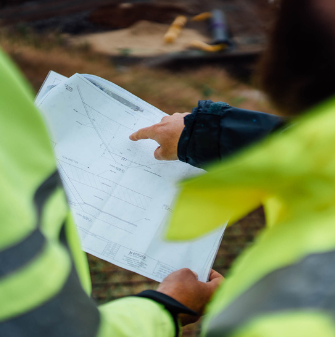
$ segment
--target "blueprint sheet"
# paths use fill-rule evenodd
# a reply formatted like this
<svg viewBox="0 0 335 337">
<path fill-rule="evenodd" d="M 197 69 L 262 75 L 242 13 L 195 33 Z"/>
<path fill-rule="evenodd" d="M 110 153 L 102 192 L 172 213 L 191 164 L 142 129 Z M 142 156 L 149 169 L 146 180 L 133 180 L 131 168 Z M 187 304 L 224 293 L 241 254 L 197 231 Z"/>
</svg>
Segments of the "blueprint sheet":
<svg viewBox="0 0 335 337">
<path fill-rule="evenodd" d="M 59 170 L 81 240 L 83 250 L 109 262 L 160 282 L 173 271 L 186 267 L 196 272 L 201 281 L 206 281 L 223 234 L 225 226 L 200 239 L 184 243 L 166 242 L 163 238 L 166 223 L 172 208 L 177 191 L 176 183 L 185 178 L 203 173 L 203 171 L 180 161 L 157 161 L 152 154 L 158 145 L 154 140 L 130 141 L 129 135 L 141 128 L 158 123 L 166 114 L 112 83 L 95 76 L 74 74 L 70 79 L 50 71 L 35 101 L 44 116 L 51 135 Z"/>
</svg>

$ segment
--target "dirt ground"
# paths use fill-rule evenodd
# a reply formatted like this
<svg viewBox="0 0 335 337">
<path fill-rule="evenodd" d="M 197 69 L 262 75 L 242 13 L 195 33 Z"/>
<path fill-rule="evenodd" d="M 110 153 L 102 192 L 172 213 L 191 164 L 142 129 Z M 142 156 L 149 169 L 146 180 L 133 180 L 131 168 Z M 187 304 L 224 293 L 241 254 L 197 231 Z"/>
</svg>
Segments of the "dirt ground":
<svg viewBox="0 0 335 337">
<path fill-rule="evenodd" d="M 168 44 L 164 43 L 163 38 L 170 25 L 146 21 L 140 21 L 128 28 L 105 32 L 75 36 L 69 39 L 72 44 L 83 45 L 88 44 L 94 51 L 109 55 L 120 55 L 153 56 L 157 56 L 169 53 L 183 51 L 189 47 L 191 41 L 198 40 L 208 43 L 210 43 L 210 37 L 197 30 L 189 28 L 184 28 L 179 36 L 174 43 Z"/>
<path fill-rule="evenodd" d="M 39 0 L 21 0 L 12 3 L 7 1 L 5 6 L 0 9 L 0 23 L 9 25 L 16 24 L 33 29 L 38 32 L 52 31 L 68 35 L 72 43 L 90 45 L 95 51 L 110 55 L 135 56 L 139 57 L 152 56 L 157 56 L 186 50 L 192 40 L 199 40 L 205 42 L 211 42 L 211 34 L 208 30 L 208 24 L 204 22 L 193 23 L 189 21 L 195 14 L 216 9 L 220 9 L 225 13 L 234 43 L 234 51 L 242 52 L 260 52 L 264 47 L 268 25 L 271 21 L 272 13 L 268 0 L 211 0 L 207 1 L 193 0 L 175 0 L 129 1 L 95 0 L 75 1 L 58 0 L 57 5 L 52 7 L 52 3 Z M 189 20 L 186 26 L 174 44 L 166 45 L 162 42 L 164 34 L 176 16 L 181 14 L 187 16 Z"/>
</svg>

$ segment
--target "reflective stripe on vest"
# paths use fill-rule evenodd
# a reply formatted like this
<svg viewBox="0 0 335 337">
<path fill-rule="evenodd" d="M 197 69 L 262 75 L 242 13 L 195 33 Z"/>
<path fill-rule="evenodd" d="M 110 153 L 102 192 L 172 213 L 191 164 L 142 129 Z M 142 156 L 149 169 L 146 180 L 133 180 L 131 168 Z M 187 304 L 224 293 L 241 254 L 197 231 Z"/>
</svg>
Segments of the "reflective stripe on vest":
<svg viewBox="0 0 335 337">
<path fill-rule="evenodd" d="M 24 314 L 4 322 L 0 324 L 0 336 L 17 337 L 93 337 L 97 334 L 100 322 L 99 312 L 93 300 L 88 297 L 82 288 L 76 272 L 73 267 L 66 282 L 60 292 L 54 297 L 42 305 Z"/>
<path fill-rule="evenodd" d="M 74 266 L 72 265 L 71 271 L 65 283 L 60 291 L 53 298 L 47 298 L 45 302 L 29 311 L 0 323 L 0 336 L 21 337 L 93 337 L 97 334 L 100 323 L 100 316 L 96 305 L 93 300 L 89 298 L 83 289 Z M 34 198 L 34 202 L 37 213 L 36 228 L 30 235 L 20 242 L 0 252 L 0 278 L 13 273 L 26 265 L 39 255 L 47 243 L 47 241 L 41 230 L 41 223 L 43 208 L 47 200 L 61 183 L 58 172 L 56 170 L 51 176 L 44 181 L 36 191 Z M 65 224 L 63 225 L 60 232 L 59 241 L 70 251 L 66 240 L 65 229 Z M 45 272 L 48 272 L 47 268 L 52 268 L 52 266 L 46 266 Z"/>
<path fill-rule="evenodd" d="M 335 318 L 335 251 L 328 252 L 309 255 L 299 262 L 295 264 L 275 270 L 267 275 L 251 287 L 210 321 L 207 332 L 205 337 L 220 337 L 227 336 L 253 319 L 264 315 L 280 313 L 295 310 L 299 311 L 310 310 L 318 310 L 326 312 Z"/>
<path fill-rule="evenodd" d="M 46 244 L 46 239 L 39 229 L 35 229 L 30 235 L 20 242 L 13 246 L 5 250 L 0 252 L 0 278 L 6 276 L 15 271 L 21 268 L 25 265 L 31 261 L 42 251 L 45 244 Z"/>
<path fill-rule="evenodd" d="M 46 179 L 39 187 L 34 195 L 34 202 L 37 212 L 37 216 L 36 229 L 27 237 L 20 242 L 0 252 L 0 278 L 5 276 L 21 268 L 32 260 L 42 251 L 45 244 L 46 244 L 46 240 L 40 229 L 43 206 L 57 186 L 60 186 L 60 178 L 57 170 Z"/>
</svg>

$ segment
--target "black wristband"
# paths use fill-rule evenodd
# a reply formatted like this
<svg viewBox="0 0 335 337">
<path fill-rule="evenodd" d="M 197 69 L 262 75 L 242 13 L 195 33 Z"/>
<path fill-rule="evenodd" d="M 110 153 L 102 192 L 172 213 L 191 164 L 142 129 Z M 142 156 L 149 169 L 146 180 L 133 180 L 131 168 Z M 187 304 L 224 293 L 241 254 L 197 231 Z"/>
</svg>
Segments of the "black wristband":
<svg viewBox="0 0 335 337">
<path fill-rule="evenodd" d="M 164 305 L 165 309 L 170 313 L 173 319 L 175 325 L 176 333 L 176 337 L 180 336 L 179 335 L 178 313 L 179 314 L 183 313 L 194 316 L 197 316 L 198 314 L 184 305 L 177 301 L 171 297 L 162 293 L 152 290 L 146 290 L 134 296 L 139 297 L 150 299 L 155 301 L 160 304 Z"/>
</svg>

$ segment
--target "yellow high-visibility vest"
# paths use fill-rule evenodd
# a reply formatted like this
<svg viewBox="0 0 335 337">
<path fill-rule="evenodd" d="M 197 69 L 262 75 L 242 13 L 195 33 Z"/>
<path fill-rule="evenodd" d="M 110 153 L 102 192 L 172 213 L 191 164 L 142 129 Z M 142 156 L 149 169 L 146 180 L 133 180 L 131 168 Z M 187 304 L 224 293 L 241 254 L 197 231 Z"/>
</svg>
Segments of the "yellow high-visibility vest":
<svg viewBox="0 0 335 337">
<path fill-rule="evenodd" d="M 131 297 L 111 302 L 98 307 L 90 297 L 91 285 L 87 260 L 81 248 L 63 188 L 59 178 L 49 137 L 41 116 L 34 105 L 32 93 L 21 75 L 5 55 L 0 50 L 0 337 L 102 337 L 113 336 L 173 337 L 177 333 L 173 318 L 163 305 L 147 298 Z"/>
<path fill-rule="evenodd" d="M 267 225 L 254 244 L 239 257 L 228 274 L 226 280 L 217 292 L 208 308 L 204 324 L 203 334 L 210 337 L 223 336 L 272 336 L 335 336 L 335 150 L 335 100 L 331 99 L 293 121 L 284 131 L 277 132 L 259 143 L 241 152 L 224 162 L 215 164 L 202 176 L 181 182 L 181 191 L 166 235 L 169 240 L 187 240 L 196 238 L 209 232 L 228 220 L 232 224 L 262 204 L 265 206 Z"/>
</svg>

